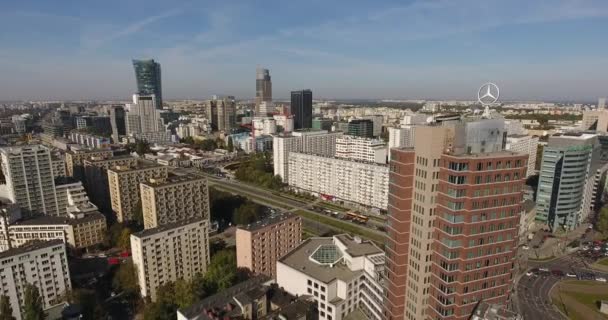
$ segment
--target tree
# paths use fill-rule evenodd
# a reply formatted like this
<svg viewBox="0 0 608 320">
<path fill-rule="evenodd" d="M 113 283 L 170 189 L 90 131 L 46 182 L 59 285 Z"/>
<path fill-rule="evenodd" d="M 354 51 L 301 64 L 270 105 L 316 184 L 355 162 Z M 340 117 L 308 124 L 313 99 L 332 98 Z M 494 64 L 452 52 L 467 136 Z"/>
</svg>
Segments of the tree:
<svg viewBox="0 0 608 320">
<path fill-rule="evenodd" d="M 227 145 L 227 149 L 229 152 L 233 152 L 234 150 L 234 146 L 232 137 L 230 137 L 229 136 Z"/>
<path fill-rule="evenodd" d="M 137 140 L 136 142 L 135 149 L 136 153 L 141 156 L 145 154 L 150 152 L 150 146 L 148 142 L 141 140 Z"/>
<path fill-rule="evenodd" d="M 13 317 L 13 312 L 9 297 L 1 294 L 0 299 L 0 320 L 15 320 L 15 317 Z"/>
<path fill-rule="evenodd" d="M 205 277 L 211 286 L 216 291 L 227 289 L 236 283 L 237 277 L 236 255 L 233 250 L 225 250 L 219 252 L 211 258 L 211 261 L 208 267 Z"/>
<path fill-rule="evenodd" d="M 252 223 L 260 219 L 263 215 L 263 208 L 259 205 L 250 201 L 248 201 L 237 209 L 234 214 L 233 220 L 234 224 L 240 225 L 244 225 Z"/>
<path fill-rule="evenodd" d="M 45 317 L 43 309 L 43 301 L 41 296 L 37 287 L 31 284 L 27 284 L 25 287 L 24 299 L 23 312 L 23 320 L 44 320 Z"/>
<path fill-rule="evenodd" d="M 117 245 L 120 248 L 125 251 L 130 249 L 130 239 L 131 233 L 132 233 L 130 228 L 123 228 L 118 238 Z"/>
<path fill-rule="evenodd" d="M 132 261 L 129 261 L 120 265 L 112 280 L 112 286 L 115 290 L 119 291 L 120 290 L 125 291 L 126 294 L 134 294 L 138 293 L 139 289 L 136 272 L 136 268 Z"/>
<path fill-rule="evenodd" d="M 598 219 L 596 226 L 597 230 L 601 232 L 604 236 L 608 236 L 608 207 L 603 207 L 600 211 Z"/>
</svg>

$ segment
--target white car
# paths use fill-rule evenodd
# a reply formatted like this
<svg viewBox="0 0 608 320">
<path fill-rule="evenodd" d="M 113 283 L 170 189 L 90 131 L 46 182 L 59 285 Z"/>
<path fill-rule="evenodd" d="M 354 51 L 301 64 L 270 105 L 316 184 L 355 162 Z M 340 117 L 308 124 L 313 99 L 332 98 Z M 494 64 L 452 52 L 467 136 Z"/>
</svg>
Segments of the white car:
<svg viewBox="0 0 608 320">
<path fill-rule="evenodd" d="M 528 250 L 530 248 L 526 245 L 524 245 L 521 247 L 525 250 Z"/>
<path fill-rule="evenodd" d="M 596 281 L 605 283 L 607 282 L 606 278 L 600 277 L 596 277 L 595 279 Z"/>
<path fill-rule="evenodd" d="M 533 272 L 529 271 L 527 273 L 526 271 L 526 276 L 532 276 L 535 274 Z"/>
<path fill-rule="evenodd" d="M 597 246 L 592 249 L 595 251 L 600 251 L 601 249 L 601 247 Z"/>
<path fill-rule="evenodd" d="M 545 272 L 549 272 L 549 269 L 544 267 L 540 267 L 542 268 L 539 268 L 539 271 Z"/>
<path fill-rule="evenodd" d="M 569 272 L 567 274 L 566 272 L 566 277 L 573 278 L 577 278 L 577 275 L 575 273 Z"/>
</svg>

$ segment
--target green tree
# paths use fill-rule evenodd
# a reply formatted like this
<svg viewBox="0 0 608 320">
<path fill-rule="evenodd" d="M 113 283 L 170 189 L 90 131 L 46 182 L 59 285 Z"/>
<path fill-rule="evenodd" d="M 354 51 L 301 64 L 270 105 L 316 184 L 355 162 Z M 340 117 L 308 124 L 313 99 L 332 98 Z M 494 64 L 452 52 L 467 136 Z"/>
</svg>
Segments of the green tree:
<svg viewBox="0 0 608 320">
<path fill-rule="evenodd" d="M 603 207 L 600 211 L 598 219 L 596 226 L 597 230 L 601 232 L 604 236 L 608 236 L 608 207 Z"/>
<path fill-rule="evenodd" d="M 130 228 L 123 228 L 118 238 L 117 245 L 117 246 L 123 250 L 129 250 L 130 248 L 130 239 L 131 233 L 132 233 Z"/>
<path fill-rule="evenodd" d="M 236 283 L 237 278 L 236 253 L 232 250 L 224 250 L 219 252 L 211 258 L 211 261 L 208 267 L 205 277 L 209 282 L 208 286 L 212 288 L 216 291 L 227 289 Z"/>
<path fill-rule="evenodd" d="M 229 136 L 227 145 L 227 149 L 229 152 L 233 152 L 234 150 L 234 145 L 232 137 L 230 137 Z"/>
<path fill-rule="evenodd" d="M 150 152 L 150 146 L 148 142 L 141 140 L 137 140 L 135 146 L 135 152 L 139 155 L 141 156 L 145 154 Z"/>
<path fill-rule="evenodd" d="M 13 317 L 13 311 L 12 306 L 11 306 L 9 297 L 1 294 L 0 299 L 0 320 L 15 320 L 15 317 Z"/>
<path fill-rule="evenodd" d="M 120 265 L 114 276 L 112 280 L 112 287 L 117 291 L 124 290 L 126 294 L 134 294 L 138 293 L 139 289 L 136 272 L 136 268 L 132 261 L 129 261 Z"/>
<path fill-rule="evenodd" d="M 23 320 L 44 320 L 43 301 L 41 296 L 37 287 L 31 284 L 27 284 L 25 287 L 24 299 L 23 312 Z"/>
<path fill-rule="evenodd" d="M 252 223 L 262 218 L 263 214 L 263 207 L 255 203 L 248 201 L 237 209 L 234 214 L 233 220 L 234 224 L 240 225 L 244 225 Z"/>
</svg>

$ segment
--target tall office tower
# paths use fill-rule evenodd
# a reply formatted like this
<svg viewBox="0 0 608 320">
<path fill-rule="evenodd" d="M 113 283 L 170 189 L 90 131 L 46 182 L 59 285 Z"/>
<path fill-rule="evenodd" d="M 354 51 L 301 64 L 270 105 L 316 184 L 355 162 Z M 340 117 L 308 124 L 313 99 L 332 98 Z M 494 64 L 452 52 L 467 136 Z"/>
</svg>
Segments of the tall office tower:
<svg viewBox="0 0 608 320">
<path fill-rule="evenodd" d="M 373 129 L 373 121 L 368 119 L 354 119 L 349 122 L 348 125 L 346 134 L 350 135 L 369 138 L 374 138 Z"/>
<path fill-rule="evenodd" d="M 604 109 L 597 109 L 599 110 L 583 111 L 583 117 L 581 127 L 582 130 L 588 130 L 606 133 L 608 130 L 608 110 Z"/>
<path fill-rule="evenodd" d="M 8 297 L 13 312 L 13 316 L 16 320 L 20 320 L 24 318 L 23 308 L 25 291 L 27 284 L 32 284 L 37 287 L 44 310 L 62 303 L 65 294 L 71 290 L 71 282 L 65 244 L 60 240 L 52 241 L 35 241 L 18 248 L 13 249 L 0 253 L 0 274 L 2 274 L 2 283 L 3 295 Z"/>
<path fill-rule="evenodd" d="M 562 229 L 570 230 L 579 226 L 590 213 L 589 204 L 593 191 L 589 183 L 594 174 L 592 169 L 595 155 L 599 155 L 597 135 L 593 134 L 571 133 L 569 134 L 557 135 L 549 137 L 548 144 L 544 147 L 537 193 L 537 220 L 547 224 L 551 230 L 556 231 Z"/>
<path fill-rule="evenodd" d="M 604 97 L 598 99 L 598 109 L 605 109 L 606 107 L 606 98 Z"/>
<path fill-rule="evenodd" d="M 388 150 L 386 145 L 383 140 L 347 135 L 336 138 L 336 145 L 335 156 L 338 158 L 342 158 L 383 164 L 387 164 L 387 152 Z"/>
<path fill-rule="evenodd" d="M 470 315 L 471 302 L 480 297 L 498 303 L 504 302 L 507 298 L 501 291 L 508 288 L 516 246 L 519 216 L 523 197 L 522 190 L 525 179 L 526 155 L 502 151 L 498 146 L 502 145 L 502 134 L 499 128 L 504 128 L 504 123 L 488 120 L 483 120 L 436 126 L 416 126 L 413 148 L 391 148 L 387 253 L 387 296 L 385 302 L 385 315 L 387 319 L 467 319 Z M 493 254 L 497 253 L 493 247 L 501 244 L 500 257 L 507 256 L 507 274 L 494 273 L 494 269 L 504 267 L 495 264 Z M 496 285 L 498 292 L 488 290 L 492 283 L 481 284 L 486 276 L 484 272 L 486 268 L 490 269 L 490 274 L 500 280 Z M 479 240 L 474 234 L 483 233 L 493 238 L 481 240 L 480 245 L 470 242 L 458 244 L 457 239 Z M 470 258 L 470 263 L 458 264 L 456 259 L 466 260 Z M 472 285 L 455 286 L 455 281 Z M 483 169 L 483 176 L 475 173 Z M 485 245 L 492 248 L 492 252 L 488 252 Z M 477 197 L 488 197 L 477 202 Z M 450 223 L 454 225 L 449 228 L 444 226 Z M 441 301 L 443 306 L 439 307 L 437 301 Z M 465 223 L 473 228 L 463 227 Z M 501 210 L 494 208 L 501 205 Z M 484 209 L 492 207 L 490 211 Z"/>
<path fill-rule="evenodd" d="M 268 103 L 272 102 L 272 84 L 270 75 L 268 69 L 257 68 L 256 73 L 256 97 L 255 101 L 256 105 L 256 114 L 265 115 L 266 113 L 262 114 L 260 111 L 260 105 L 264 102 Z"/>
<path fill-rule="evenodd" d="M 207 183 L 207 179 L 191 176 L 169 176 L 168 178 L 162 179 L 151 179 L 147 182 L 141 182 L 140 187 L 144 225 L 145 229 L 161 226 L 166 224 L 197 217 L 209 219 L 209 201 Z"/>
<path fill-rule="evenodd" d="M 28 145 L 26 146 L 1 148 L 0 153 L 2 160 L 2 170 L 4 174 L 9 194 L 9 199 L 20 206 L 25 216 L 36 214 L 53 215 L 57 215 L 59 211 L 55 190 L 55 186 L 51 154 L 49 149 L 40 145 Z"/>
<path fill-rule="evenodd" d="M 368 116 L 364 116 L 360 118 L 363 119 L 372 121 L 373 125 L 373 131 L 372 133 L 373 137 L 378 137 L 381 135 L 384 122 L 384 116 L 382 115 L 370 115 Z"/>
<path fill-rule="evenodd" d="M 145 95 L 133 94 L 133 103 L 127 115 L 126 129 L 128 134 L 134 134 L 143 133 L 165 131 L 162 118 L 160 116 L 156 106 L 156 99 L 154 95 Z"/>
<path fill-rule="evenodd" d="M 301 243 L 302 239 L 302 219 L 297 215 L 289 213 L 273 216 L 254 223 L 237 227 L 236 234 L 237 266 L 248 269 L 255 274 L 263 274 L 273 278 L 276 278 L 276 261 L 283 256 L 291 251 Z"/>
<path fill-rule="evenodd" d="M 229 132 L 236 127 L 236 105 L 235 98 L 232 96 L 218 97 L 220 96 L 213 96 L 213 98 L 207 102 L 207 116 L 213 131 L 220 131 Z"/>
<path fill-rule="evenodd" d="M 92 202 L 103 212 L 109 212 L 111 209 L 111 203 L 110 190 L 108 176 L 108 169 L 117 166 L 128 166 L 137 165 L 138 159 L 129 155 L 122 155 L 109 158 L 101 157 L 97 158 L 93 157 L 84 161 L 84 167 L 85 177 L 84 184 L 87 191 L 90 196 Z"/>
<path fill-rule="evenodd" d="M 147 60 L 135 60 L 134 58 L 133 63 L 137 85 L 137 93 L 141 95 L 152 96 L 153 94 L 155 101 L 155 107 L 159 109 L 163 109 L 162 100 L 161 69 L 160 64 L 151 59 Z"/>
<path fill-rule="evenodd" d="M 291 91 L 291 113 L 294 117 L 294 130 L 303 129 L 307 129 L 312 128 L 312 91 L 308 89 L 304 90 L 296 91 Z"/>
<path fill-rule="evenodd" d="M 127 131 L 126 130 L 126 113 L 124 107 L 120 105 L 116 106 L 110 106 L 110 115 L 112 131 L 112 138 L 114 143 L 119 142 L 119 137 L 126 135 Z"/>
<path fill-rule="evenodd" d="M 536 174 L 536 159 L 538 147 L 539 138 L 537 136 L 521 135 L 508 135 L 506 142 L 506 149 L 509 150 L 526 154 L 529 156 L 527 173 L 526 176 L 530 176 Z"/>
<path fill-rule="evenodd" d="M 277 136 L 273 136 L 273 154 L 274 174 L 280 176 L 286 183 L 288 176 L 288 169 L 289 153 L 294 152 L 309 153 L 317 155 L 334 156 L 336 148 L 336 139 L 342 135 L 342 132 L 312 131 L 295 131 L 290 134 Z"/>
<path fill-rule="evenodd" d="M 131 248 L 133 263 L 136 267 L 137 279 L 142 297 L 149 297 L 154 302 L 157 297 L 158 287 L 164 283 L 171 282 L 181 279 L 190 280 L 198 273 L 204 274 L 210 261 L 209 254 L 209 222 L 208 217 L 204 218 L 198 217 L 189 219 L 142 231 L 131 235 Z"/>
<path fill-rule="evenodd" d="M 166 166 L 162 166 L 152 161 L 140 160 L 136 165 L 124 166 L 115 166 L 107 170 L 112 211 L 116 216 L 118 222 L 125 222 L 134 220 L 133 213 L 141 206 L 140 183 L 156 178 L 160 179 L 168 177 L 168 171 Z"/>
</svg>

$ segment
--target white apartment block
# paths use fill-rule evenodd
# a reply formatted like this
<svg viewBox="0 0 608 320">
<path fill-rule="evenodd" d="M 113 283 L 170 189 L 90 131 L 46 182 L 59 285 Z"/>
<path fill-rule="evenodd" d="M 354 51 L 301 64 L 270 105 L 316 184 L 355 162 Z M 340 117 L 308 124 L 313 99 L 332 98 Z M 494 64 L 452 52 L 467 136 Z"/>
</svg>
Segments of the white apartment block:
<svg viewBox="0 0 608 320">
<path fill-rule="evenodd" d="M 331 238 L 309 238 L 298 247 L 277 262 L 277 285 L 290 293 L 297 296 L 307 295 L 312 296 L 317 303 L 320 320 L 342 320 L 356 310 L 361 310 L 365 315 L 367 319 L 379 320 L 384 319 L 382 311 L 383 293 L 383 279 L 385 272 L 385 253 L 374 244 L 356 237 L 352 238 L 348 235 L 338 235 Z"/>
<path fill-rule="evenodd" d="M 37 287 L 43 302 L 43 307 L 47 309 L 62 302 L 66 293 L 71 290 L 71 284 L 65 244 L 59 240 L 43 242 L 39 241 L 30 243 L 24 246 L 0 253 L 0 291 L 8 297 L 13 311 L 13 316 L 17 320 L 23 319 L 23 309 L 25 288 L 27 284 L 32 284 Z"/>
<path fill-rule="evenodd" d="M 539 138 L 535 136 L 523 135 L 512 135 L 507 137 L 506 146 L 506 150 L 510 150 L 516 152 L 527 154 L 529 155 L 528 163 L 527 176 L 535 175 L 536 171 L 535 168 L 536 164 L 537 152 L 538 148 Z"/>
<path fill-rule="evenodd" d="M 389 148 L 408 147 L 413 147 L 415 127 L 410 125 L 405 125 L 399 128 L 397 127 L 388 127 L 389 137 L 388 146 Z"/>
<path fill-rule="evenodd" d="M 191 218 L 204 218 L 209 219 L 209 199 L 208 194 L 207 179 L 193 176 L 172 176 L 165 178 L 151 179 L 140 184 L 140 188 L 144 225 L 145 229 L 154 228 L 166 224 L 172 223 Z"/>
<path fill-rule="evenodd" d="M 58 182 L 55 187 L 56 198 L 59 210 L 54 216 L 58 216 L 65 217 L 73 213 L 84 213 L 98 210 L 97 206 L 90 202 L 85 189 L 80 181 L 77 181 L 71 178 L 63 178 L 58 180 Z"/>
<path fill-rule="evenodd" d="M 0 153 L 2 161 L 2 170 L 6 179 L 9 201 L 16 203 L 23 209 L 25 215 L 36 214 L 53 215 L 57 215 L 60 210 L 55 193 L 55 188 L 53 168 L 53 162 L 49 148 L 40 145 L 29 145 L 25 146 L 1 148 Z"/>
<path fill-rule="evenodd" d="M 162 166 L 150 161 L 138 161 L 137 165 L 127 166 L 116 166 L 108 170 L 108 181 L 112 210 L 116 216 L 117 220 L 121 222 L 129 221 L 133 220 L 133 211 L 141 204 L 140 183 L 155 178 L 166 178 L 168 174 L 167 166 Z"/>
<path fill-rule="evenodd" d="M 322 156 L 292 152 L 289 156 L 289 173 L 287 183 L 292 187 L 314 193 L 332 196 L 342 200 L 348 201 L 370 207 L 386 210 L 388 203 L 389 169 L 386 165 Z"/>
<path fill-rule="evenodd" d="M 128 134 L 142 133 L 164 131 L 164 126 L 162 118 L 160 116 L 160 110 L 157 109 L 155 95 L 145 95 L 133 94 L 133 104 L 129 105 L 129 109 L 126 115 L 126 129 Z"/>
<path fill-rule="evenodd" d="M 387 164 L 387 146 L 382 140 L 348 135 L 344 135 L 336 139 L 336 146 L 335 157 L 376 163 Z"/>
<path fill-rule="evenodd" d="M 316 131 L 297 131 L 287 135 L 273 136 L 273 150 L 274 174 L 280 176 L 284 181 L 288 181 L 288 167 L 289 153 L 294 152 L 308 153 L 328 156 L 335 156 L 336 139 L 342 136 L 342 132 L 328 132 L 325 130 L 320 130 Z"/>
<path fill-rule="evenodd" d="M 253 131 L 256 137 L 264 135 L 268 135 L 275 134 L 277 129 L 276 128 L 276 120 L 270 117 L 256 117 L 252 119 L 252 123 Z"/>
<path fill-rule="evenodd" d="M 190 280 L 198 273 L 205 273 L 210 260 L 209 255 L 209 218 L 196 218 L 165 225 L 157 228 L 149 229 L 131 235 L 131 244 L 132 258 L 137 271 L 137 277 L 142 297 L 150 297 L 152 301 L 156 300 L 158 286 L 181 279 Z"/>
<path fill-rule="evenodd" d="M 283 132 L 286 133 L 292 132 L 294 128 L 294 121 L 293 116 L 283 115 L 273 115 L 273 119 L 275 120 L 277 128 L 279 125 L 282 129 L 283 127 Z"/>
</svg>

